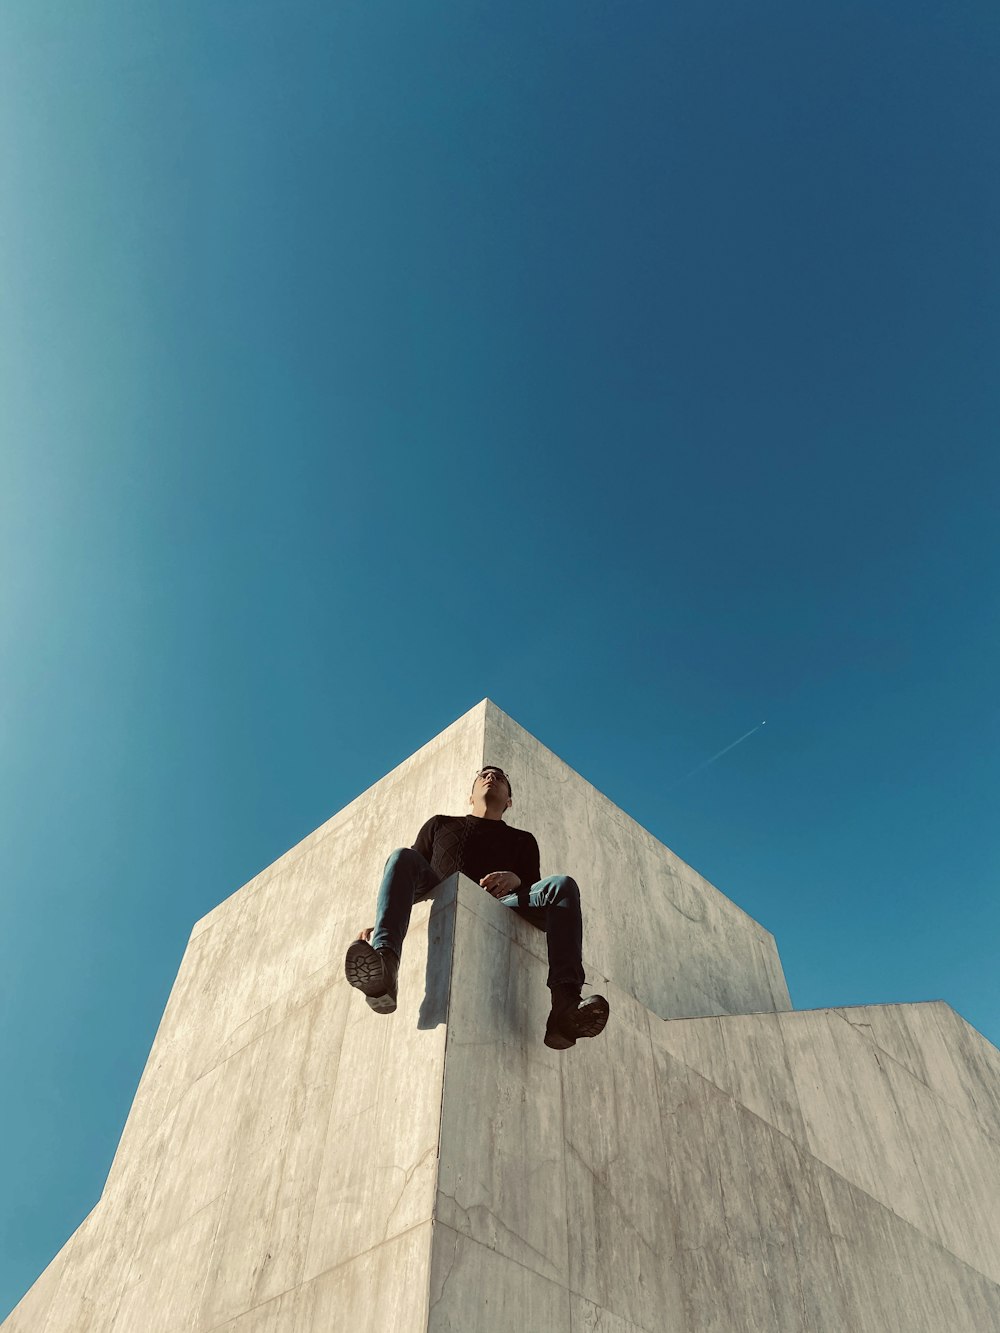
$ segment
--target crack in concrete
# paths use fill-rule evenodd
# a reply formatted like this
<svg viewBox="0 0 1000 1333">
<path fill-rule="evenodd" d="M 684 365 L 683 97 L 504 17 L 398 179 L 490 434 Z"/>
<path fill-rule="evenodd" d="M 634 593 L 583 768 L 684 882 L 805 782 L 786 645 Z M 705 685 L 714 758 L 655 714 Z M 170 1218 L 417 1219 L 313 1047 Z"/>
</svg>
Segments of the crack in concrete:
<svg viewBox="0 0 1000 1333">
<path fill-rule="evenodd" d="M 614 1194 L 605 1180 L 602 1180 L 600 1174 L 586 1162 L 576 1147 L 567 1138 L 566 1146 L 591 1177 L 595 1184 L 615 1207 L 623 1222 L 641 1242 L 651 1254 L 660 1257 L 657 1247 L 626 1212 L 623 1204 Z M 621 1157 L 619 1153 L 612 1161 L 616 1161 Z"/>
<path fill-rule="evenodd" d="M 394 1217 L 401 1204 L 407 1188 L 414 1175 L 423 1164 L 432 1154 L 436 1154 L 436 1143 L 425 1151 L 415 1164 L 408 1169 L 393 1164 L 391 1170 L 403 1172 L 404 1178 L 397 1199 L 387 1216 L 386 1224 L 382 1237 L 383 1242 L 389 1238 L 389 1231 Z"/>
<path fill-rule="evenodd" d="M 459 1233 L 451 1231 L 453 1242 L 450 1258 L 448 1262 L 448 1266 L 436 1295 L 430 1299 L 428 1312 L 432 1311 L 442 1299 L 455 1266 L 460 1240 Z"/>
<path fill-rule="evenodd" d="M 974 1127 L 994 1144 L 1000 1142 L 1000 1135 L 992 1126 L 987 1124 L 982 1113 L 975 1104 L 959 1106 L 942 1091 L 932 1085 L 911 1066 L 881 1045 L 870 1023 L 852 1020 L 841 1010 L 833 1008 L 823 1011 L 800 1011 L 805 1012 L 823 1012 L 832 1013 L 841 1018 L 852 1030 L 869 1029 L 869 1039 L 875 1052 L 879 1052 L 890 1062 L 926 1089 L 929 1094 Z M 880 1068 L 885 1073 L 885 1067 L 875 1054 Z M 888 1008 L 893 1006 L 880 1006 Z"/>
<path fill-rule="evenodd" d="M 476 1204 L 465 1206 L 458 1203 L 456 1197 L 447 1194 L 443 1191 L 439 1191 L 441 1197 L 451 1202 L 460 1214 L 468 1230 L 469 1237 L 481 1244 L 485 1243 L 476 1232 L 475 1221 L 485 1217 L 501 1232 L 517 1241 L 552 1270 L 558 1274 L 559 1267 L 548 1254 L 533 1245 L 511 1227 L 506 1224 L 485 1204 Z M 491 1249 L 496 1247 L 490 1244 Z"/>
</svg>

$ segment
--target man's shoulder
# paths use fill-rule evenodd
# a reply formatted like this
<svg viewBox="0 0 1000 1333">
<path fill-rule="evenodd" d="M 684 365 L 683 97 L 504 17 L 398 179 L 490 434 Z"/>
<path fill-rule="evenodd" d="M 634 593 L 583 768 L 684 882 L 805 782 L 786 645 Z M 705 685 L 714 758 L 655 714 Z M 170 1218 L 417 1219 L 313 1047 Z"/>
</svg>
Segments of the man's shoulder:
<svg viewBox="0 0 1000 1333">
<path fill-rule="evenodd" d="M 469 817 L 460 815 L 435 814 L 426 821 L 424 827 L 432 827 L 441 831 L 465 825 Z M 501 820 L 494 827 L 502 827 L 505 831 L 500 837 L 510 837 L 514 839 L 530 843 L 536 842 L 534 836 L 530 831 L 522 829 Z"/>
<path fill-rule="evenodd" d="M 530 831 L 513 826 L 503 821 L 505 826 L 511 834 L 516 835 L 519 839 L 533 843 L 536 841 L 534 836 Z"/>
<path fill-rule="evenodd" d="M 446 828 L 460 824 L 464 822 L 463 816 L 454 816 L 440 813 L 432 816 L 426 821 L 424 827 Z"/>
</svg>

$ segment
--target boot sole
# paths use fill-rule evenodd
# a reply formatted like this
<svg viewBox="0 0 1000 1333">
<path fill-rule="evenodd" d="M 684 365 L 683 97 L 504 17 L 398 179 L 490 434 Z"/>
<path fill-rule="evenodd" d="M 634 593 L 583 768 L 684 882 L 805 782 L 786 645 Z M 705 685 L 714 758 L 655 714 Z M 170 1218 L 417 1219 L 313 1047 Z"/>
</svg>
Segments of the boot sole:
<svg viewBox="0 0 1000 1333">
<path fill-rule="evenodd" d="M 386 988 L 385 974 L 380 956 L 366 941 L 353 941 L 348 949 L 345 960 L 345 976 L 350 985 L 363 993 L 367 1003 L 375 1013 L 393 1013 L 397 1007 L 396 998 Z"/>
<path fill-rule="evenodd" d="M 608 1020 L 610 1010 L 607 1000 L 602 996 L 595 996 L 588 999 L 574 1017 L 570 1025 L 577 1038 L 590 1038 L 599 1035 L 604 1029 Z"/>
<path fill-rule="evenodd" d="M 575 1045 L 577 1039 L 595 1037 L 603 1031 L 609 1016 L 609 1006 L 607 1000 L 602 996 L 589 997 L 583 1004 L 567 1021 L 567 1031 L 552 1027 L 547 1027 L 543 1043 L 552 1049 L 561 1050 L 567 1049 Z"/>
</svg>

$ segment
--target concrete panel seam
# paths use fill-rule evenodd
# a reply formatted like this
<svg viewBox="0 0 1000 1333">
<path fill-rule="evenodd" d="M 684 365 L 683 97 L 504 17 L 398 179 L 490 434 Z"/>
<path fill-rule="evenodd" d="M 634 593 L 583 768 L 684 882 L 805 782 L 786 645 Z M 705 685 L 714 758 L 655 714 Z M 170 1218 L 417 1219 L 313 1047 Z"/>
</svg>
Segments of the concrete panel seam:
<svg viewBox="0 0 1000 1333">
<path fill-rule="evenodd" d="M 660 1017 L 647 1010 L 647 1026 L 650 1042 L 657 1115 L 659 1124 L 659 1139 L 662 1149 L 662 1155 L 665 1163 L 667 1159 L 667 1128 L 664 1122 L 664 1111 L 660 1079 L 657 1074 L 656 1055 L 653 1049 L 652 1028 L 652 1019 Z M 680 1223 L 676 1208 L 671 1207 L 669 1211 L 671 1222 L 671 1235 L 674 1253 L 681 1252 L 683 1248 L 679 1231 Z M 686 1323 L 688 1316 L 688 1305 L 687 1294 L 682 1291 L 682 1312 Z"/>
<path fill-rule="evenodd" d="M 568 1162 L 568 1154 L 565 1150 L 569 1145 L 567 1134 L 567 1106 L 566 1079 L 568 1072 L 564 1061 L 559 1061 L 559 1104 L 561 1133 L 564 1146 L 564 1150 L 562 1154 L 563 1174 L 563 1197 L 567 1204 L 570 1197 L 570 1180 Z M 569 1236 L 566 1234 L 567 1277 L 569 1277 L 571 1266 Z M 567 1217 L 567 1234 L 570 1223 L 569 1217 Z"/>
<path fill-rule="evenodd" d="M 448 1068 L 449 1054 L 452 1043 L 451 1005 L 454 974 L 454 958 L 455 940 L 457 933 L 457 913 L 461 905 L 458 894 L 458 884 L 456 884 L 456 892 L 450 909 L 455 912 L 456 920 L 453 928 L 451 945 L 452 955 L 448 971 L 448 992 L 446 1004 L 446 1035 L 441 1070 L 441 1084 L 438 1117 L 437 1140 L 437 1159 L 440 1164 L 443 1127 L 444 1107 Z M 461 875 L 451 877 L 460 881 Z M 432 1210 L 432 1221 L 434 1215 Z"/>
<path fill-rule="evenodd" d="M 907 1135 L 904 1141 L 909 1159 L 924 1202 L 924 1212 L 929 1224 L 938 1233 L 939 1241 L 944 1248 L 948 1248 L 939 1229 L 938 1214 L 929 1188 L 913 1150 L 911 1137 Z M 943 1100 L 911 1071 L 890 1056 L 885 1052 L 881 1053 L 907 1076 L 924 1086 L 935 1100 Z M 907 1123 L 891 1079 L 887 1079 L 888 1093 L 899 1120 L 903 1125 Z M 872 1036 L 873 1053 L 881 1071 L 882 1067 L 878 1053 L 880 1049 Z"/>
<path fill-rule="evenodd" d="M 875 1006 L 833 1006 L 772 1012 L 780 1023 L 792 1022 L 800 1016 L 824 1014 L 833 1014 L 841 1018 L 857 1033 L 860 1040 L 867 1040 L 886 1059 L 927 1090 L 929 1094 L 1000 1147 L 1000 1134 L 979 1117 L 969 1113 L 968 1109 L 957 1106 L 942 1092 L 929 1084 L 915 1071 L 880 1044 L 868 1023 L 854 1023 L 842 1012 L 846 1008 L 900 1008 L 901 1004 L 912 1005 L 944 1004 L 963 1024 L 967 1021 L 945 1001 L 888 1002 Z M 727 1023 L 741 1019 L 757 1019 L 768 1015 L 772 1011 L 665 1018 L 650 1011 L 652 1017 L 663 1023 L 699 1023 L 725 1019 Z M 699 1071 L 694 1070 L 714 1086 L 720 1086 Z M 729 1053 L 723 1028 L 722 1038 L 727 1057 Z M 732 1096 L 726 1089 L 720 1087 L 720 1091 Z M 861 1029 L 868 1029 L 867 1039 L 863 1033 Z M 986 1038 L 981 1039 L 991 1045 Z M 786 1061 L 786 1069 L 791 1073 Z"/>
<path fill-rule="evenodd" d="M 476 921 L 481 923 L 503 939 L 513 941 L 513 936 L 507 931 L 490 921 L 474 912 L 457 898 L 458 906 L 471 917 Z M 504 908 L 503 911 L 511 911 L 514 909 Z M 533 930 L 539 928 L 532 926 Z"/>
<path fill-rule="evenodd" d="M 234 1159 L 225 1188 L 222 1192 L 223 1205 L 219 1207 L 219 1213 L 208 1251 L 209 1255 L 197 1302 L 197 1308 L 199 1314 L 205 1303 L 208 1287 L 212 1274 L 212 1260 L 215 1254 L 220 1230 L 225 1212 L 225 1200 L 231 1189 L 238 1159 L 238 1155 L 234 1154 Z"/>
<path fill-rule="evenodd" d="M 443 1297 L 452 1273 L 457 1255 L 460 1238 L 458 1234 L 435 1217 L 432 1222 L 431 1241 L 431 1259 L 428 1286 L 428 1299 L 427 1322 L 429 1326 L 432 1311 Z M 434 1260 L 438 1250 L 438 1243 L 439 1237 L 445 1230 L 449 1231 L 452 1238 L 452 1248 L 451 1259 L 446 1273 L 438 1288 L 436 1295 L 432 1295 L 436 1276 L 434 1268 Z"/>
<path fill-rule="evenodd" d="M 291 1007 L 240 1046 L 233 1049 L 225 1056 L 204 1068 L 184 1089 L 176 1099 L 165 1107 L 159 1119 L 148 1128 L 148 1133 L 132 1147 L 138 1147 L 147 1142 L 171 1112 L 181 1105 L 195 1087 L 205 1078 L 223 1066 L 272 1031 L 276 1027 L 327 993 L 330 989 L 339 984 L 342 978 L 339 972 L 331 976 L 328 984 L 313 992 Z M 234 1032 L 240 1027 L 247 1026 L 259 1015 L 277 1007 L 286 996 L 298 986 L 305 986 L 314 978 L 338 961 L 334 959 L 317 968 L 276 995 L 270 1003 L 255 1011 L 240 1023 Z M 433 902 L 442 885 L 438 885 L 433 894 L 421 900 L 421 902 Z M 223 1039 L 222 1046 L 234 1034 L 230 1033 Z M 162 1027 L 167 1015 L 166 1011 L 159 1027 Z M 156 1045 L 155 1037 L 151 1051 Z"/>
<path fill-rule="evenodd" d="M 594 1304 L 591 1299 L 568 1283 L 559 1282 L 542 1274 L 504 1253 L 493 1249 L 474 1238 L 456 1231 L 445 1223 L 435 1219 L 434 1226 L 450 1233 L 457 1242 L 476 1246 L 496 1256 L 504 1262 L 514 1265 L 530 1274 L 533 1279 L 547 1283 L 556 1288 L 590 1304 Z M 651 1329 L 632 1320 L 633 1327 L 641 1329 L 643 1333 L 662 1333 L 662 1329 Z M 439 1303 L 448 1279 L 446 1277 L 437 1298 L 430 1307 L 430 1311 Z"/>
<path fill-rule="evenodd" d="M 768 1273 L 766 1248 L 762 1241 L 758 1210 L 754 1200 L 754 1209 L 758 1219 L 758 1238 L 760 1242 L 760 1260 L 766 1280 L 766 1292 L 771 1309 L 775 1329 L 780 1326 L 778 1312 L 774 1296 L 774 1285 Z M 737 1116 L 737 1131 L 739 1135 L 741 1153 L 748 1180 L 752 1179 L 753 1171 L 747 1148 L 742 1118 Z M 807 1330 L 808 1324 L 804 1302 L 802 1308 L 803 1319 L 802 1328 Z M 802 1303 L 803 1290 L 800 1282 L 798 1288 L 799 1299 Z M 723 1218 L 728 1232 L 728 1223 L 725 1219 L 725 1208 L 723 1208 Z M 720 1191 L 724 1194 L 720 1176 Z"/>
<path fill-rule="evenodd" d="M 129 1278 L 135 1269 L 137 1258 L 142 1249 L 142 1238 L 146 1235 L 145 1222 L 137 1235 L 132 1258 L 116 1300 L 109 1327 L 113 1328 L 114 1320 L 123 1299 L 142 1279 L 141 1275 L 135 1282 L 130 1282 Z M 192 1221 L 208 1209 L 214 1207 L 225 1195 L 228 1190 L 223 1190 L 208 1200 L 187 1217 L 162 1234 L 160 1242 L 165 1242 L 190 1225 Z M 213 1247 L 218 1228 L 213 1237 Z"/>
<path fill-rule="evenodd" d="M 337 978 L 332 978 L 329 985 L 314 993 L 307 999 L 287 1011 L 284 1015 L 249 1039 L 241 1046 L 234 1049 L 227 1055 L 204 1069 L 187 1085 L 176 1099 L 165 1107 L 159 1119 L 149 1127 L 146 1136 L 131 1146 L 134 1150 L 144 1145 L 170 1115 L 179 1108 L 202 1081 L 259 1042 L 276 1027 L 301 1009 L 309 1005 L 337 984 Z M 253 1017 L 274 1007 L 288 992 L 286 991 L 270 1004 L 257 1011 L 246 1020 L 240 1026 L 252 1021 Z M 314 976 L 321 968 L 308 975 Z"/>
<path fill-rule="evenodd" d="M 826 1223 L 827 1231 L 833 1243 L 831 1247 L 833 1265 L 845 1293 L 848 1289 L 848 1276 L 845 1272 L 840 1250 L 836 1242 L 840 1241 L 841 1245 L 848 1244 L 848 1240 L 841 1231 L 835 1229 L 830 1207 L 825 1191 L 821 1188 L 818 1192 L 819 1196 L 819 1205 Z M 904 1223 L 913 1229 L 912 1224 Z M 924 1235 L 918 1231 L 917 1234 Z"/>
<path fill-rule="evenodd" d="M 805 1122 L 804 1113 L 788 1055 L 787 1044 L 782 1038 L 781 1042 L 782 1060 L 787 1079 L 787 1084 L 794 1102 L 794 1107 L 803 1126 Z M 734 1058 L 730 1045 L 726 1037 L 726 1023 L 721 1023 L 719 1030 L 723 1051 L 728 1062 L 735 1068 L 738 1063 Z M 741 1105 L 746 1105 L 736 1098 L 734 1094 L 726 1093 Z M 729 1016 L 718 1016 L 722 1019 Z M 723 1093 L 727 1091 L 720 1088 Z"/>
<path fill-rule="evenodd" d="M 798 1011 L 794 1012 L 831 1012 L 842 1018 L 851 1028 L 857 1032 L 861 1040 L 867 1039 L 878 1053 L 909 1077 L 926 1089 L 933 1098 L 946 1106 L 965 1122 L 974 1126 L 985 1136 L 1000 1147 L 1000 1137 L 995 1130 L 985 1124 L 978 1116 L 970 1115 L 968 1110 L 957 1106 L 939 1090 L 934 1088 L 913 1069 L 884 1048 L 875 1036 L 870 1023 L 852 1023 L 840 1007 L 827 1010 Z M 868 1029 L 867 1038 L 861 1033 L 861 1029 Z M 922 1004 L 939 1002 L 915 1002 Z M 881 1007 L 899 1007 L 887 1005 Z"/>
<path fill-rule="evenodd" d="M 462 1220 L 468 1222 L 471 1213 L 485 1214 L 499 1231 L 512 1237 L 544 1263 L 551 1264 L 551 1258 L 532 1244 L 524 1237 L 503 1222 L 497 1213 L 483 1205 L 472 1207 L 466 1207 L 458 1203 L 456 1196 L 447 1194 L 439 1188 L 437 1192 L 439 1197 L 447 1200 L 454 1205 L 457 1213 L 462 1214 Z M 442 1226 L 450 1226 L 435 1214 L 433 1221 L 439 1221 Z M 469 1231 L 462 1234 L 468 1239 L 475 1239 Z M 504 1258 L 509 1257 L 506 1251 L 496 1250 Z M 529 1270 L 538 1273 L 537 1269 Z M 537 1275 L 544 1277 L 545 1273 Z"/>
<path fill-rule="evenodd" d="M 471 917 L 475 921 L 485 926 L 502 939 L 519 948 L 523 948 L 514 937 L 514 936 L 499 926 L 475 913 L 457 898 L 456 902 L 460 909 Z M 596 983 L 588 981 L 584 983 L 584 989 L 592 989 Z M 603 975 L 597 973 L 592 969 L 593 975 Z M 626 991 L 630 998 L 636 998 Z M 514 909 L 503 909 L 508 912 Z M 532 929 L 540 929 L 532 925 Z M 544 933 L 539 930 L 540 935 Z"/>
<path fill-rule="evenodd" d="M 219 1220 L 211 1242 L 209 1258 L 199 1306 L 199 1310 L 204 1306 L 208 1286 L 212 1276 L 212 1265 L 215 1255 L 216 1247 L 225 1210 L 224 1206 L 220 1211 Z M 278 1208 L 278 1192 L 276 1191 L 268 1212 L 269 1234 Z M 224 1195 L 228 1196 L 233 1183 L 237 1165 L 239 1161 L 239 1155 L 234 1153 L 233 1165 L 227 1183 Z M 315 1212 L 317 1194 L 313 1191 L 311 1206 L 309 1212 L 309 1223 L 306 1231 L 308 1235 Z M 291 1107 L 286 1107 L 282 1126 L 283 1130 L 287 1126 L 291 1111 Z M 313 1004 L 328 988 L 311 997 L 307 1004 Z M 276 1024 L 260 1033 L 258 1039 L 264 1038 Z M 296 1010 L 289 1011 L 284 1018 L 290 1018 L 293 1013 L 305 1006 L 297 1006 Z M 338 1050 L 336 1063 L 339 1065 L 340 1050 L 338 1045 Z M 343 1031 L 338 1034 L 341 1045 L 343 1040 Z M 253 1084 L 253 1077 L 247 1085 L 252 1088 Z M 324 1120 L 324 1127 L 328 1126 L 328 1120 Z M 332 1103 L 328 1114 L 332 1114 Z M 278 1151 L 279 1155 L 282 1151 L 279 1147 Z M 256 1067 L 252 1073 L 256 1074 Z M 284 1019 L 278 1021 L 284 1022 Z"/>
<path fill-rule="evenodd" d="M 423 1227 L 428 1226 L 430 1220 L 425 1218 L 400 1232 L 388 1240 L 383 1240 L 342 1260 L 338 1263 L 311 1275 L 308 1279 L 294 1283 L 264 1301 L 239 1312 L 236 1316 L 230 1315 L 208 1329 L 203 1333 L 215 1333 L 233 1323 L 235 1318 L 240 1319 L 277 1301 L 300 1288 L 308 1286 L 326 1276 L 380 1249 L 387 1244 L 395 1244 L 402 1238 Z"/>
<path fill-rule="evenodd" d="M 566 1138 L 565 1146 L 594 1182 L 595 1187 L 621 1206 L 621 1201 L 614 1198 L 606 1184 L 600 1180 L 598 1174 L 571 1142 Z M 630 1220 L 629 1225 L 636 1236 L 644 1243 L 648 1250 L 655 1254 L 656 1248 L 650 1237 L 643 1232 L 640 1227 Z M 609 1158 L 605 1164 L 605 1169 L 611 1168 L 617 1160 L 617 1156 Z M 567 1288 L 584 1299 L 591 1299 L 582 1292 L 577 1292 L 567 1284 Z"/>
<path fill-rule="evenodd" d="M 205 1069 L 198 1079 L 202 1078 L 270 1032 L 302 1009 L 312 1004 L 342 980 L 342 974 L 338 970 L 330 979 L 328 983 L 293 1005 L 241 1045 L 233 1049 L 229 1054 Z M 296 987 L 305 986 L 322 972 L 341 960 L 333 959 L 292 984 L 286 989 L 277 993 L 272 1001 L 255 1011 L 240 1023 L 234 1031 L 238 1031 L 240 1027 L 249 1025 L 259 1015 L 276 1008 Z M 223 1040 L 228 1041 L 233 1034 L 231 1033 Z"/>
<path fill-rule="evenodd" d="M 158 1163 L 148 1198 L 146 1214 L 137 1233 L 129 1273 L 133 1270 L 138 1255 L 142 1252 L 143 1241 L 146 1235 L 150 1216 L 153 1211 L 153 1202 L 156 1196 L 156 1188 L 167 1157 L 163 1155 Z M 230 1190 L 238 1157 L 235 1155 L 224 1189 L 210 1199 L 161 1237 L 161 1242 L 190 1224 L 193 1218 L 198 1216 L 207 1208 L 223 1200 L 223 1204 Z M 214 1253 L 223 1214 L 225 1208 L 220 1206 L 219 1215 L 209 1248 L 209 1262 L 199 1298 L 198 1306 L 199 1310 L 204 1300 L 205 1291 L 211 1271 L 211 1257 Z M 251 1064 L 248 1073 L 248 1087 L 252 1085 L 260 1055 L 259 1051 L 250 1056 Z M 127 1278 L 122 1290 L 122 1297 L 129 1288 Z"/>
<path fill-rule="evenodd" d="M 396 1201 L 388 1213 L 381 1243 L 395 1238 L 389 1236 L 389 1231 L 396 1212 L 402 1202 L 408 1185 L 413 1176 L 434 1152 L 436 1157 L 440 1157 L 440 1119 L 439 1128 L 435 1145 L 427 1149 L 413 1166 L 406 1168 L 393 1165 L 391 1169 L 402 1173 L 404 1178 Z"/>
<path fill-rule="evenodd" d="M 758 1114 L 734 1096 L 673 1052 L 668 1052 L 671 1058 L 684 1065 L 696 1077 L 710 1086 L 744 1112 L 758 1121 L 772 1132 L 779 1135 L 792 1145 L 795 1150 L 809 1157 L 823 1168 L 894 1217 L 903 1225 L 909 1227 L 930 1243 L 987 1281 L 996 1285 L 995 1279 L 978 1268 L 952 1250 L 934 1234 L 928 1233 L 897 1212 L 858 1183 L 845 1175 L 816 1154 L 807 1144 L 798 1142 L 776 1125 Z M 663 1128 L 661 1107 L 661 1129 Z"/>
</svg>

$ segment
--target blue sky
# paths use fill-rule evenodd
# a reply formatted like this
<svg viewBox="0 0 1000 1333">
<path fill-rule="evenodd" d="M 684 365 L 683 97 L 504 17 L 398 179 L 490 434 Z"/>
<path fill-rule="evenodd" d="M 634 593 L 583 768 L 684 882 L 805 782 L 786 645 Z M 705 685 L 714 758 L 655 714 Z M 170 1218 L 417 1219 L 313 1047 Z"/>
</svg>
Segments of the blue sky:
<svg viewBox="0 0 1000 1333">
<path fill-rule="evenodd" d="M 0 1180 L 0 1312 L 12 1306 L 97 1199 L 192 922 L 486 694 L 776 934 L 796 1007 L 944 998 L 994 1042 L 1000 1041 L 997 953 L 998 604 L 1000 116 L 996 97 L 1000 19 L 995 5 L 962 0 L 808 5 L 787 2 L 413 4 L 7 0 L 0 12 L 0 836 Z M 768 726 L 686 781 L 684 775 L 766 717 Z"/>
</svg>

